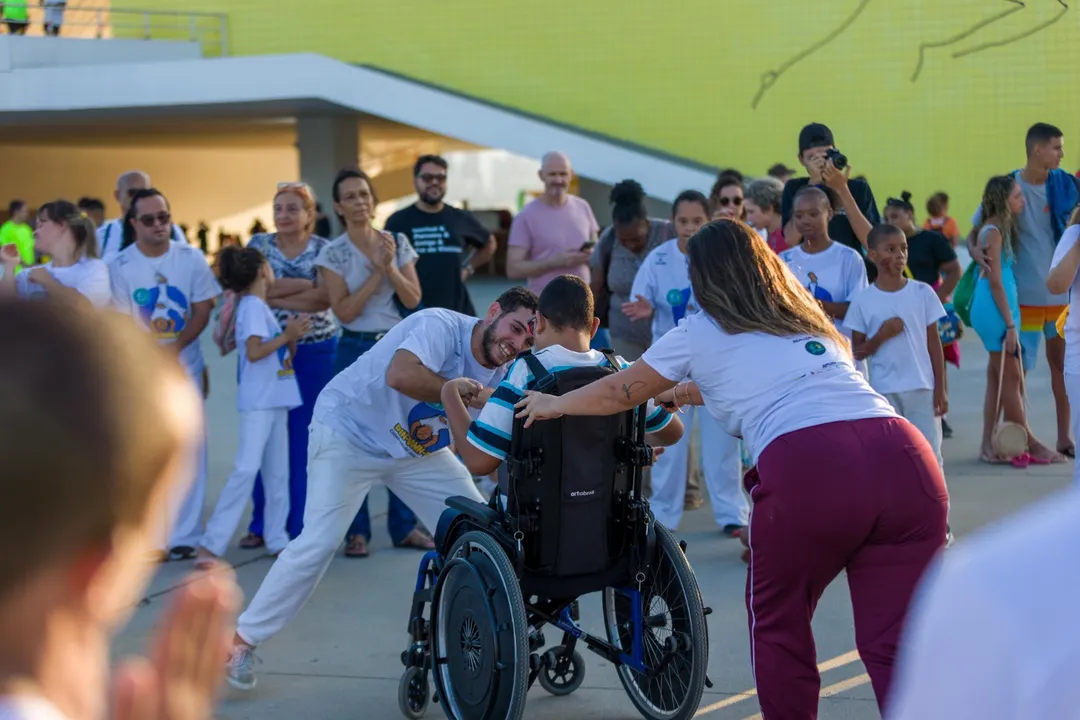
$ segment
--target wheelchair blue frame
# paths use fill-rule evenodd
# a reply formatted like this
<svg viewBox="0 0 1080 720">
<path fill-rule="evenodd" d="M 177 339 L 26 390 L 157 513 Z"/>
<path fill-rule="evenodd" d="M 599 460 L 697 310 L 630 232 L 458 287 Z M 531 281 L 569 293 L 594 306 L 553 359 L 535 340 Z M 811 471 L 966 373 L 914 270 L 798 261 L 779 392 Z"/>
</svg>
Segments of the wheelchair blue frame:
<svg viewBox="0 0 1080 720">
<path fill-rule="evenodd" d="M 638 672 L 647 673 L 650 669 L 644 662 L 644 617 L 641 605 L 641 593 L 635 589 L 613 588 L 615 592 L 620 593 L 631 600 L 631 620 L 633 628 L 631 653 L 620 652 L 611 644 L 584 631 L 574 619 L 570 604 L 566 605 L 553 616 L 538 607 L 526 603 L 526 614 L 541 621 L 530 620 L 530 625 L 539 628 L 548 623 L 577 640 L 583 641 L 589 649 L 614 663 L 625 665 Z M 441 570 L 439 552 L 432 550 L 425 553 L 420 561 L 415 588 L 418 600 L 414 601 L 413 621 L 422 613 L 421 602 L 429 602 Z"/>
</svg>

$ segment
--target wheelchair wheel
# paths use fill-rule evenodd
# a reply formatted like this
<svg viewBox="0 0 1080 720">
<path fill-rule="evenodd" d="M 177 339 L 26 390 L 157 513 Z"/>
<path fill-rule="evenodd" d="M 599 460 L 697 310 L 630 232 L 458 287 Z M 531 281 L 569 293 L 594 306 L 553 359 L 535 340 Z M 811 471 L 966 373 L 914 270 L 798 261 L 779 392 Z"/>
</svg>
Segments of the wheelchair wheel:
<svg viewBox="0 0 1080 720">
<path fill-rule="evenodd" d="M 708 660 L 707 626 L 700 591 L 691 567 L 671 532 L 656 523 L 656 558 L 640 589 L 643 661 L 648 672 L 641 672 L 625 664 L 617 666 L 618 675 L 632 702 L 642 715 L 650 720 L 689 720 L 697 711 L 704 690 Z M 608 587 L 602 595 L 605 624 L 609 642 L 629 655 L 634 647 L 633 596 Z"/>
<path fill-rule="evenodd" d="M 524 603 L 514 569 L 505 551 L 492 536 L 472 530 L 457 540 L 447 557 L 432 602 L 432 647 L 435 684 L 445 712 L 453 720 L 520 720 L 524 710 L 529 675 L 527 622 Z"/>
<path fill-rule="evenodd" d="M 400 680 L 398 692 L 399 707 L 404 717 L 410 720 L 416 720 L 424 716 L 430 697 L 425 668 L 413 666 L 407 669 Z"/>
<path fill-rule="evenodd" d="M 537 679 L 542 688 L 554 696 L 563 696 L 571 694 L 582 684 L 585 676 L 585 668 L 582 656 L 577 651 L 569 652 L 565 645 L 560 645 L 545 653 L 549 663 L 538 674 Z"/>
</svg>

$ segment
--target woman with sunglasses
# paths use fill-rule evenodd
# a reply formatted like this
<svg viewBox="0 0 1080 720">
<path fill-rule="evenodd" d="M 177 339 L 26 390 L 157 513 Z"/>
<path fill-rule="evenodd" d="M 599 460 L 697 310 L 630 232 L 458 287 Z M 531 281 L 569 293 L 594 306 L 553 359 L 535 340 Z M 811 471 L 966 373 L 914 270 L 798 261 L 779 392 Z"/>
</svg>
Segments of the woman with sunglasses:
<svg viewBox="0 0 1080 720">
<path fill-rule="evenodd" d="M 530 392 L 517 405 L 517 416 L 531 423 L 557 417 L 611 415 L 637 407 L 654 397 L 671 410 L 683 405 L 703 406 L 728 432 L 745 438 L 756 466 L 744 480 L 754 502 L 748 533 L 750 553 L 746 597 L 757 696 L 765 718 L 816 718 L 821 685 L 811 624 L 815 606 L 829 584 L 845 570 L 854 610 L 856 646 L 871 679 L 879 708 L 887 705 L 897 644 L 910 599 L 927 566 L 945 545 L 947 491 L 933 450 L 919 431 L 897 413 L 856 371 L 848 341 L 787 267 L 750 227 L 735 220 L 712 221 L 688 241 L 690 285 L 701 309 L 656 341 L 637 364 L 559 397 Z"/>
<path fill-rule="evenodd" d="M 95 229 L 92 221 L 73 204 L 62 199 L 45 204 L 39 209 L 34 234 L 34 250 L 51 258 L 46 264 L 27 268 L 15 275 L 15 271 L 21 260 L 15 245 L 4 246 L 0 254 L 0 262 L 4 270 L 0 283 L 0 293 L 17 295 L 24 298 L 45 295 L 67 302 L 78 303 L 87 301 L 95 307 L 104 307 L 112 302 L 108 269 L 104 262 L 97 258 Z"/>
<path fill-rule="evenodd" d="M 329 240 L 314 233 L 317 206 L 310 187 L 304 183 L 278 183 L 273 200 L 273 216 L 276 232 L 253 235 L 248 245 L 267 259 L 276 279 L 265 298 L 283 331 L 299 312 L 310 318 L 310 330 L 298 340 L 292 365 L 300 390 L 302 404 L 288 412 L 290 506 L 286 527 L 289 538 L 294 539 L 302 530 L 307 484 L 307 461 L 308 430 L 315 401 L 334 373 L 334 363 L 338 342 L 338 327 L 331 311 L 328 290 L 319 281 L 315 260 Z M 252 497 L 253 512 L 247 535 L 240 542 L 240 548 L 256 548 L 264 546 L 264 516 L 265 496 L 260 473 L 257 477 Z"/>
<path fill-rule="evenodd" d="M 726 171 L 719 176 L 710 193 L 709 199 L 712 219 L 720 219 L 724 218 L 746 220 L 746 209 L 744 205 L 744 198 L 743 181 L 741 177 Z"/>
</svg>

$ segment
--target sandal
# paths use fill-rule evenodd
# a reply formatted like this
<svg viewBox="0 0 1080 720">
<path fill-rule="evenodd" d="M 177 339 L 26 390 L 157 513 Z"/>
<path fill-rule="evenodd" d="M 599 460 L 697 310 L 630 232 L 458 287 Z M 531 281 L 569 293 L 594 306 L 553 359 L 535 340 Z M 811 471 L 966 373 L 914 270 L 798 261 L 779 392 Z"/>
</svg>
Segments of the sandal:
<svg viewBox="0 0 1080 720">
<path fill-rule="evenodd" d="M 1031 464 L 1032 458 L 1029 453 L 1024 453 L 1014 457 L 1010 461 L 1014 468 L 1025 469 Z"/>
<path fill-rule="evenodd" d="M 263 537 L 249 532 L 239 541 L 238 547 L 242 549 L 256 549 L 264 546 L 265 542 Z"/>
<path fill-rule="evenodd" d="M 413 548 L 423 550 L 433 550 L 435 546 L 433 539 L 418 528 L 414 528 L 400 543 L 396 544 L 397 547 L 408 548 Z"/>
<path fill-rule="evenodd" d="M 347 543 L 344 553 L 346 557 L 355 558 L 365 558 L 369 556 L 369 552 L 366 539 L 361 535 L 351 535 L 346 538 Z"/>
<path fill-rule="evenodd" d="M 1070 446 L 1064 449 L 1060 448 L 1057 448 L 1057 452 L 1061 455 L 1071 459 L 1075 459 L 1075 446 Z"/>
</svg>

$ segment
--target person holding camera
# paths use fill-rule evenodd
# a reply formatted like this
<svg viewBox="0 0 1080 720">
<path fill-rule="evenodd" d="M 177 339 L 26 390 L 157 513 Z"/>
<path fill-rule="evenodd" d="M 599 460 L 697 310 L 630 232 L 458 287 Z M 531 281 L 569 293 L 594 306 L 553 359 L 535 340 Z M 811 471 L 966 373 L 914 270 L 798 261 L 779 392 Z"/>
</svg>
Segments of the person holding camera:
<svg viewBox="0 0 1080 720">
<path fill-rule="evenodd" d="M 781 203 L 781 211 L 785 241 L 790 248 L 802 243 L 802 238 L 793 220 L 794 197 L 801 189 L 810 185 L 818 187 L 826 193 L 832 206 L 833 214 L 829 224 L 829 237 L 841 244 L 856 250 L 864 260 L 869 281 L 876 279 L 876 268 L 867 259 L 867 240 L 872 227 L 880 223 L 881 219 L 871 188 L 864 179 L 850 179 L 850 168 L 847 157 L 836 148 L 831 130 L 825 124 L 811 123 L 801 130 L 799 138 L 799 161 L 807 170 L 810 177 L 790 179 L 785 185 Z"/>
</svg>

